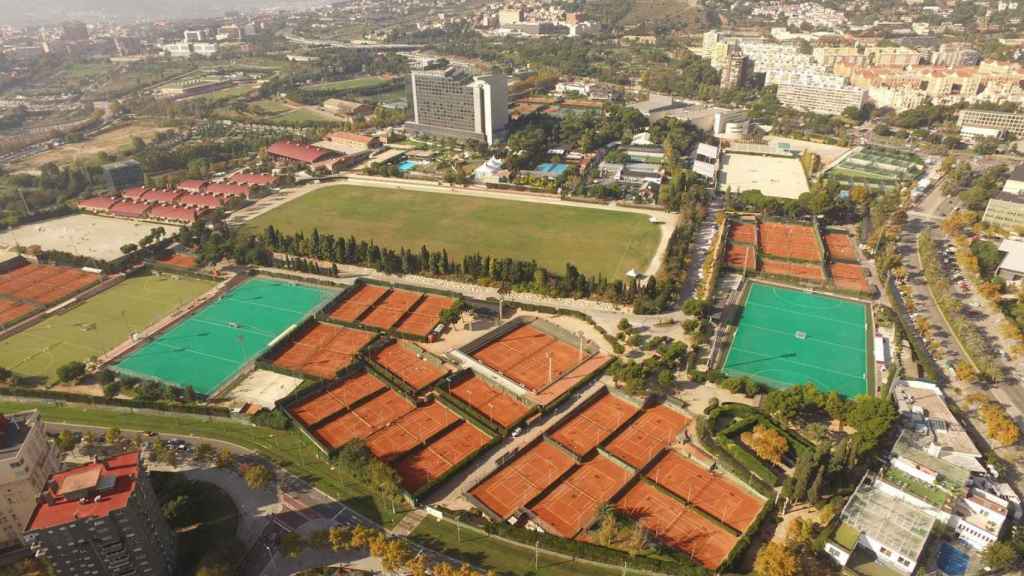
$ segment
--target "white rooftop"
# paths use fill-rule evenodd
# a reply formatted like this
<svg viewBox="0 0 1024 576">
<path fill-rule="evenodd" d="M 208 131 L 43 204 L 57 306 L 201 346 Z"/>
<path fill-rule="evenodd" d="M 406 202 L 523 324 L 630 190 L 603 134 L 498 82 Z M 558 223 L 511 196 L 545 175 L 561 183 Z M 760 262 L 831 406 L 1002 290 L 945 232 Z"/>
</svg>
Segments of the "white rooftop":
<svg viewBox="0 0 1024 576">
<path fill-rule="evenodd" d="M 1009 238 L 1003 240 L 999 247 L 999 251 L 1007 253 L 1000 265 L 1000 269 L 1008 270 L 1013 272 L 1024 273 L 1024 238 Z"/>
</svg>

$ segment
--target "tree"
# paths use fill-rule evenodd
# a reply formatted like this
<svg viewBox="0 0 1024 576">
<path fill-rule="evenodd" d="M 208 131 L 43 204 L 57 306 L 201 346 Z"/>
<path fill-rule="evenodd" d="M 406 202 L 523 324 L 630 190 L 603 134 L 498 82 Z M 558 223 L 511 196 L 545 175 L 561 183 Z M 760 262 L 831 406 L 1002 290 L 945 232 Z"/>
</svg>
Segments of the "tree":
<svg viewBox="0 0 1024 576">
<path fill-rule="evenodd" d="M 279 546 L 283 554 L 289 558 L 296 558 L 301 554 L 305 547 L 305 542 L 301 534 L 293 532 L 287 532 L 279 538 Z"/>
<path fill-rule="evenodd" d="M 55 444 L 58 449 L 64 452 L 72 451 L 77 444 L 79 442 L 74 435 L 68 431 L 66 430 L 59 433 L 55 441 Z"/>
<path fill-rule="evenodd" d="M 79 361 L 71 361 L 57 368 L 57 375 L 60 381 L 66 383 L 78 380 L 85 375 L 86 367 L 84 363 Z"/>
<path fill-rule="evenodd" d="M 821 499 L 821 492 L 824 488 L 824 476 L 825 466 L 819 466 L 815 478 L 808 491 L 807 500 L 810 504 L 817 506 Z"/>
<path fill-rule="evenodd" d="M 131 253 L 137 250 L 138 246 L 133 243 L 128 243 L 120 247 L 121 252 L 126 255 Z"/>
<path fill-rule="evenodd" d="M 235 572 L 230 563 L 224 561 L 210 564 L 204 564 L 197 569 L 195 576 L 234 576 Z"/>
<path fill-rule="evenodd" d="M 222 448 L 217 451 L 214 461 L 215 465 L 220 468 L 233 468 L 235 463 L 234 455 L 226 448 Z"/>
<path fill-rule="evenodd" d="M 1016 548 L 1008 542 L 998 541 L 992 543 L 983 550 L 981 557 L 985 568 L 992 571 L 999 572 L 1008 570 L 1015 567 L 1021 561 L 1020 554 Z"/>
<path fill-rule="evenodd" d="M 767 460 L 777 465 L 781 462 L 783 456 L 787 453 L 789 448 L 788 441 L 778 431 L 771 427 L 761 424 L 757 424 L 752 431 L 745 432 L 740 436 L 744 443 L 751 447 L 760 458 Z"/>
<path fill-rule="evenodd" d="M 795 554 L 789 549 L 777 543 L 769 542 L 757 554 L 754 565 L 754 573 L 758 576 L 796 576 L 798 572 L 798 560 Z"/>
<path fill-rule="evenodd" d="M 117 427 L 112 427 L 107 430 L 105 434 L 105 439 L 108 444 L 114 444 L 118 442 L 122 439 L 122 434 L 121 430 Z"/>
<path fill-rule="evenodd" d="M 265 488 L 273 478 L 273 474 L 269 468 L 262 464 L 253 464 L 246 467 L 243 473 L 243 477 L 250 488 L 254 490 L 259 490 Z"/>
<path fill-rule="evenodd" d="M 196 460 L 203 463 L 208 462 L 214 458 L 215 454 L 211 445 L 204 442 L 196 446 L 195 456 Z"/>
</svg>

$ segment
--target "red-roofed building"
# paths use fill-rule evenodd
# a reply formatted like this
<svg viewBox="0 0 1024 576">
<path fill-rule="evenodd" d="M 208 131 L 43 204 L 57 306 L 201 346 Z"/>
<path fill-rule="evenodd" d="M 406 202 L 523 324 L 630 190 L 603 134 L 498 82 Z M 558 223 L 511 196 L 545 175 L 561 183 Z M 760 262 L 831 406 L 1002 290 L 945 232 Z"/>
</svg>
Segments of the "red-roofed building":
<svg viewBox="0 0 1024 576">
<path fill-rule="evenodd" d="M 177 198 L 176 204 L 180 206 L 204 209 L 215 209 L 220 208 L 223 204 L 221 198 L 210 196 L 187 194 Z"/>
<path fill-rule="evenodd" d="M 146 192 L 141 198 L 142 201 L 147 203 L 166 204 L 173 204 L 183 193 L 182 191 L 170 189 L 153 189 Z"/>
<path fill-rule="evenodd" d="M 225 183 L 209 183 L 206 188 L 206 193 L 213 196 L 236 197 L 247 199 L 251 197 L 252 190 L 247 186 L 237 184 Z"/>
<path fill-rule="evenodd" d="M 228 178 L 233 183 L 255 187 L 270 187 L 278 184 L 278 177 L 266 174 L 253 174 L 237 173 Z"/>
<path fill-rule="evenodd" d="M 324 141 L 333 145 L 328 147 L 333 150 L 341 151 L 345 153 L 356 153 L 381 147 L 381 143 L 378 137 L 349 132 L 338 131 L 327 134 Z"/>
<path fill-rule="evenodd" d="M 93 212 L 108 212 L 112 206 L 119 202 L 118 198 L 112 197 L 95 197 L 78 201 L 78 207 L 85 210 Z"/>
<path fill-rule="evenodd" d="M 129 188 L 122 191 L 121 196 L 126 199 L 135 200 L 140 200 L 144 194 L 149 190 L 144 187 L 132 187 L 134 188 Z"/>
<path fill-rule="evenodd" d="M 146 214 L 150 207 L 149 205 L 143 203 L 119 202 L 110 208 L 110 213 L 118 216 L 129 217 L 142 217 Z"/>
<path fill-rule="evenodd" d="M 195 221 L 197 216 L 196 210 L 192 208 L 188 208 L 177 206 L 154 206 L 147 215 L 151 218 L 187 223 L 191 223 Z"/>
<path fill-rule="evenodd" d="M 306 164 L 317 162 L 335 154 L 334 152 L 308 145 L 285 140 L 274 143 L 266 151 L 272 156 L 289 161 Z"/>
<path fill-rule="evenodd" d="M 25 541 L 38 557 L 45 557 L 58 576 L 107 575 L 139 575 L 170 576 L 174 574 L 176 548 L 174 536 L 163 517 L 160 506 L 138 451 L 70 469 L 50 476 L 26 528 Z"/>
<path fill-rule="evenodd" d="M 181 181 L 176 187 L 176 189 L 195 194 L 198 194 L 203 192 L 207 184 L 205 180 L 192 179 Z"/>
</svg>

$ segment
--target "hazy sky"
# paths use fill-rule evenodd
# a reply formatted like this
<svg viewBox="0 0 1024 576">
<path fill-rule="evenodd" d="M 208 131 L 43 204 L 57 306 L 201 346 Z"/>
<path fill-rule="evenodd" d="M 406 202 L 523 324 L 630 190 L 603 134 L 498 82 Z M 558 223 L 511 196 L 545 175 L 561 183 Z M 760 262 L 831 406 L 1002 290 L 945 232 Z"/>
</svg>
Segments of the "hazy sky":
<svg viewBox="0 0 1024 576">
<path fill-rule="evenodd" d="M 40 0 L 0 0 L 0 24 L 20 25 L 34 23 L 47 23 L 74 18 L 90 21 L 110 20 L 129 21 L 141 18 L 178 18 L 221 16 L 226 10 L 305 6 L 326 4 L 328 0 Z"/>
</svg>

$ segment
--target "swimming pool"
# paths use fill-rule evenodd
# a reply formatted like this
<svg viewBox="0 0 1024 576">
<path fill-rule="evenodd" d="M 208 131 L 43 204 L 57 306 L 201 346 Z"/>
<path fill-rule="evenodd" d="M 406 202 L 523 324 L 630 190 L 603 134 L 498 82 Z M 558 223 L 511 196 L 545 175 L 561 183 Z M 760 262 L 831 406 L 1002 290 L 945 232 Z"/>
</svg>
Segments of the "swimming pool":
<svg viewBox="0 0 1024 576">
<path fill-rule="evenodd" d="M 970 560 L 968 555 L 956 548 L 948 542 L 943 542 L 940 548 L 936 561 L 938 569 L 949 576 L 962 576 L 966 573 Z"/>
<path fill-rule="evenodd" d="M 550 174 L 557 177 L 562 175 L 568 168 L 567 164 L 551 163 L 542 163 L 536 167 L 536 171 Z"/>
<path fill-rule="evenodd" d="M 407 172 L 412 170 L 417 167 L 417 163 L 411 160 L 406 160 L 398 164 L 398 168 L 400 172 Z"/>
</svg>

